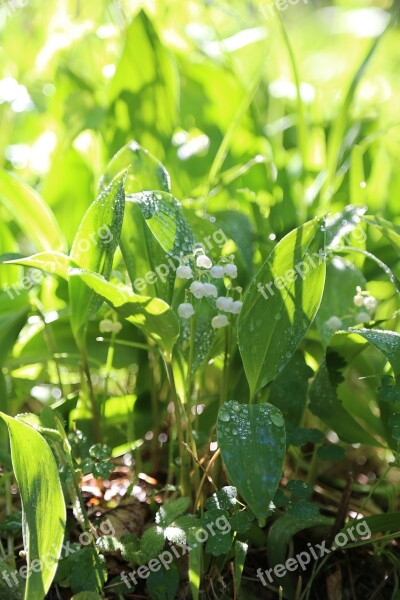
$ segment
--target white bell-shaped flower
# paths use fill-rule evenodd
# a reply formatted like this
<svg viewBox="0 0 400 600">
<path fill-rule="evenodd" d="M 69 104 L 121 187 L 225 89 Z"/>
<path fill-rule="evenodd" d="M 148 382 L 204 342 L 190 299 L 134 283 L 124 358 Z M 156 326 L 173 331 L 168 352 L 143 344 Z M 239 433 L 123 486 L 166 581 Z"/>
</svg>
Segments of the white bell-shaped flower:
<svg viewBox="0 0 400 600">
<path fill-rule="evenodd" d="M 233 299 L 230 297 L 218 297 L 216 301 L 216 305 L 218 309 L 223 311 L 226 312 L 231 312 L 231 310 L 233 303 Z"/>
<path fill-rule="evenodd" d="M 197 267 L 206 269 L 210 269 L 212 266 L 212 262 L 210 258 L 203 254 L 202 254 L 198 256 L 197 255 L 196 262 Z"/>
<path fill-rule="evenodd" d="M 364 306 L 368 311 L 373 312 L 375 311 L 378 305 L 378 302 L 376 298 L 371 296 L 364 298 Z"/>
<path fill-rule="evenodd" d="M 215 285 L 208 283 L 204 283 L 204 295 L 207 297 L 212 297 L 217 298 L 218 294 L 218 291 Z"/>
<path fill-rule="evenodd" d="M 234 314 L 239 314 L 241 311 L 243 304 L 243 302 L 239 301 L 234 301 L 231 308 L 231 312 Z"/>
<path fill-rule="evenodd" d="M 189 303 L 183 303 L 178 306 L 178 314 L 181 318 L 188 319 L 192 317 L 195 313 L 195 311 L 193 305 Z"/>
<path fill-rule="evenodd" d="M 217 329 L 225 327 L 229 324 L 229 322 L 228 318 L 224 315 L 218 315 L 214 317 L 213 318 L 211 324 L 214 329 Z"/>
<path fill-rule="evenodd" d="M 224 277 L 224 267 L 219 265 L 218 265 L 211 267 L 210 273 L 213 278 L 220 279 Z"/>
<path fill-rule="evenodd" d="M 237 278 L 238 273 L 237 268 L 238 267 L 234 264 L 226 264 L 224 268 L 225 275 L 233 279 Z"/>
<path fill-rule="evenodd" d="M 182 265 L 177 268 L 176 273 L 176 277 L 179 279 L 191 279 L 193 276 L 193 272 L 191 268 L 191 267 Z"/>
<path fill-rule="evenodd" d="M 190 286 L 189 291 L 196 297 L 194 298 L 200 299 L 204 297 L 205 293 L 204 285 L 202 282 L 198 281 L 194 281 Z"/>
</svg>

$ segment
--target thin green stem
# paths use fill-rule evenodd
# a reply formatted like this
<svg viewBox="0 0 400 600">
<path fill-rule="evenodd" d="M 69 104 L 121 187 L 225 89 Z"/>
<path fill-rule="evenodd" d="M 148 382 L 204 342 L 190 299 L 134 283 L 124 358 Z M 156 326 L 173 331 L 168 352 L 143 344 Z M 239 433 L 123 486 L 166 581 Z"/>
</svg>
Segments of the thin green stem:
<svg viewBox="0 0 400 600">
<path fill-rule="evenodd" d="M 172 399 L 174 405 L 175 419 L 180 460 L 180 483 L 181 491 L 184 496 L 189 495 L 190 491 L 188 467 L 187 462 L 187 453 L 185 452 L 181 408 L 181 403 L 177 393 L 171 358 L 163 355 L 166 370 Z"/>
</svg>

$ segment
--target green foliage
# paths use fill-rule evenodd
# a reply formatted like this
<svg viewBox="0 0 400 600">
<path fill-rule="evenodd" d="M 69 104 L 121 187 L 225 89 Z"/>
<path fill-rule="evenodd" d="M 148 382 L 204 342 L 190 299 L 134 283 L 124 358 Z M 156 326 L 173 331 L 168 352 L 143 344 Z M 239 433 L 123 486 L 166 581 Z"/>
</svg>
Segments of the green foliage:
<svg viewBox="0 0 400 600">
<path fill-rule="evenodd" d="M 40 434 L 28 425 L 1 413 L 0 415 L 7 425 L 10 434 L 12 462 L 22 502 L 24 547 L 28 566 L 34 561 L 40 561 L 41 569 L 29 570 L 26 582 L 24 600 L 34 597 L 38 600 L 43 600 L 50 587 L 56 571 L 63 540 L 66 515 L 65 505 L 60 483 L 56 461 L 47 443 Z"/>
<path fill-rule="evenodd" d="M 258 405 L 241 405 L 233 400 L 222 406 L 218 415 L 217 428 L 218 443 L 221 449 L 222 456 L 229 478 L 238 490 L 255 516 L 261 520 L 266 518 L 270 511 L 269 505 L 279 484 L 285 452 L 285 435 L 284 420 L 280 411 L 271 405 L 266 404 Z M 251 471 L 247 468 L 251 464 Z"/>
<path fill-rule="evenodd" d="M 323 293 L 326 267 L 324 251 L 325 245 L 325 230 L 324 221 L 317 219 L 307 223 L 292 232 L 279 242 L 251 283 L 245 297 L 243 308 L 239 321 L 239 345 L 252 396 L 276 377 L 291 358 L 311 324 L 317 312 Z"/>
</svg>

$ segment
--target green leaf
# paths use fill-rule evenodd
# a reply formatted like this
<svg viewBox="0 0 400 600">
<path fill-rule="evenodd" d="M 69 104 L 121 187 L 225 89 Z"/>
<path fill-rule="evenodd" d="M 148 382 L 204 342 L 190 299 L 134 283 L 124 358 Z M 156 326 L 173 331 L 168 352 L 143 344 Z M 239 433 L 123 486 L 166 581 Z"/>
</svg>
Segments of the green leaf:
<svg viewBox="0 0 400 600">
<path fill-rule="evenodd" d="M 173 562 L 167 570 L 163 568 L 155 572 L 151 572 L 147 580 L 147 590 L 151 599 L 152 600 L 175 600 L 180 580 L 178 568 Z"/>
<path fill-rule="evenodd" d="M 10 265 L 14 264 L 42 270 L 54 275 L 67 279 L 68 269 L 72 266 L 74 266 L 72 259 L 68 256 L 59 252 L 54 252 L 48 251 L 35 254 L 26 258 L 22 257 L 17 259 L 2 261 L 6 264 Z"/>
<path fill-rule="evenodd" d="M 36 191 L 32 188 L 5 171 L 0 171 L 0 204 L 3 204 L 29 239 L 33 241 L 38 250 L 51 250 L 67 252 L 66 242 L 61 232 L 57 222 L 53 214 L 47 205 Z"/>
<path fill-rule="evenodd" d="M 31 566 L 33 561 L 43 560 L 40 571 L 31 570 L 27 575 L 24 600 L 43 600 L 50 587 L 55 574 L 62 547 L 66 517 L 66 510 L 56 462 L 48 444 L 38 432 L 31 427 L 0 412 L 9 429 L 13 467 L 21 498 L 23 515 L 23 535 L 27 564 Z"/>
<path fill-rule="evenodd" d="M 237 491 L 235 487 L 231 486 L 225 486 L 220 490 L 207 499 L 205 503 L 205 507 L 207 510 L 218 509 L 226 510 L 228 511 L 235 507 L 237 502 Z"/>
<path fill-rule="evenodd" d="M 81 268 L 92 271 L 108 277 L 112 268 L 112 263 L 115 251 L 118 246 L 121 231 L 125 205 L 124 182 L 124 174 L 121 174 L 107 187 L 91 205 L 87 211 L 76 234 L 71 251 L 71 260 Z M 88 318 L 97 312 L 99 302 L 92 290 L 82 281 L 76 277 L 72 277 L 69 282 L 71 317 L 71 324 L 78 346 L 84 346 L 85 332 Z"/>
<path fill-rule="evenodd" d="M 284 420 L 281 412 L 275 407 L 269 404 L 253 405 L 242 405 L 233 401 L 229 401 L 222 406 L 218 414 L 217 429 L 218 442 L 228 477 L 247 503 L 250 509 L 258 519 L 263 519 L 271 512 L 269 507 L 280 481 L 285 453 L 285 435 Z"/>
<path fill-rule="evenodd" d="M 308 484 L 301 480 L 292 480 L 287 483 L 286 489 L 291 492 L 292 496 L 295 498 L 304 500 L 308 498 L 312 495 L 313 491 L 313 485 Z"/>
<path fill-rule="evenodd" d="M 171 189 L 170 176 L 164 165 L 149 152 L 135 141 L 131 141 L 123 147 L 116 153 L 107 166 L 99 184 L 99 189 L 107 187 L 115 177 L 127 170 L 125 182 L 125 193 L 127 196 L 135 193 L 153 190 L 158 190 L 170 193 Z"/>
<path fill-rule="evenodd" d="M 223 530 L 221 527 L 211 530 L 214 532 L 208 538 L 206 543 L 205 552 L 214 556 L 219 556 L 227 554 L 230 550 L 232 546 L 232 529 L 229 525 L 229 515 L 226 511 L 218 509 L 213 509 L 204 513 L 203 521 L 205 525 L 205 529 L 209 525 L 216 523 L 221 519 L 223 519 L 226 526 Z"/>
<path fill-rule="evenodd" d="M 80 550 L 68 558 L 71 562 L 70 585 L 73 592 L 75 593 L 83 591 L 88 592 L 95 592 L 101 590 L 107 578 L 107 567 L 105 559 L 102 555 L 97 555 L 97 551 L 91 547 L 80 548 Z"/>
<path fill-rule="evenodd" d="M 241 511 L 234 514 L 230 519 L 230 523 L 234 532 L 241 533 L 246 533 L 251 526 L 252 522 L 254 518 L 249 512 L 245 511 Z"/>
<path fill-rule="evenodd" d="M 157 513 L 155 518 L 155 522 L 162 527 L 168 526 L 172 523 L 179 517 L 188 511 L 190 504 L 190 498 L 182 497 L 170 501 L 161 506 Z"/>
<path fill-rule="evenodd" d="M 194 239 L 192 231 L 182 213 L 182 206 L 172 195 L 165 192 L 158 191 L 150 191 L 132 195 L 131 200 L 139 205 L 148 226 L 164 251 L 174 258 L 191 254 L 194 248 Z"/>
<path fill-rule="evenodd" d="M 141 294 L 160 298 L 170 303 L 172 300 L 175 278 L 176 262 L 164 251 L 148 226 L 139 205 L 128 198 L 125 208 L 125 215 L 121 235 L 120 244 L 126 267 L 134 291 Z"/>
<path fill-rule="evenodd" d="M 400 377 L 400 334 L 396 332 L 392 331 L 373 329 L 361 329 L 351 328 L 347 331 L 361 336 L 376 347 L 382 353 L 392 366 L 396 378 Z"/>
<path fill-rule="evenodd" d="M 111 124 L 109 135 L 109 147 L 120 147 L 126 140 L 127 133 L 142 142 L 159 157 L 167 146 L 168 147 L 178 119 L 179 97 L 179 86 L 178 73 L 171 55 L 161 42 L 151 21 L 144 11 L 139 11 L 127 29 L 125 46 L 114 76 L 110 83 L 109 90 L 110 109 L 109 120 Z"/>
<path fill-rule="evenodd" d="M 245 296 L 243 308 L 239 318 L 239 345 L 252 397 L 263 387 L 273 380 L 289 361 L 305 335 L 313 320 L 320 304 L 324 287 L 326 263 L 324 252 L 325 239 L 324 220 L 317 218 L 294 230 L 279 242 L 253 280 Z"/>
<path fill-rule="evenodd" d="M 153 526 L 146 530 L 141 539 L 140 544 L 140 550 L 138 554 L 138 561 L 143 564 L 147 563 L 151 559 L 157 557 L 163 549 L 165 542 L 164 533 L 162 528 L 158 526 Z"/>
<path fill-rule="evenodd" d="M 297 518 L 305 521 L 309 519 L 314 519 L 318 518 L 319 514 L 319 509 L 317 505 L 304 501 L 299 502 L 290 502 L 288 509 L 288 513 L 295 518 Z"/>
<path fill-rule="evenodd" d="M 78 270 L 70 270 L 71 279 L 78 278 L 89 287 L 128 321 L 136 326 L 157 342 L 159 346 L 170 354 L 179 334 L 179 321 L 169 305 L 160 299 L 137 295 L 124 286 L 117 286 L 107 281 L 97 274 Z"/>
<path fill-rule="evenodd" d="M 329 353 L 326 360 L 322 362 L 318 371 L 310 388 L 310 411 L 317 416 L 326 424 L 337 433 L 340 438 L 349 443 L 361 443 L 374 446 L 380 446 L 379 442 L 372 437 L 344 407 L 338 397 L 336 391 L 336 385 L 339 383 L 334 381 L 334 376 L 332 372 L 332 368 L 328 370 L 328 362 L 332 363 L 338 355 L 335 353 Z"/>
</svg>

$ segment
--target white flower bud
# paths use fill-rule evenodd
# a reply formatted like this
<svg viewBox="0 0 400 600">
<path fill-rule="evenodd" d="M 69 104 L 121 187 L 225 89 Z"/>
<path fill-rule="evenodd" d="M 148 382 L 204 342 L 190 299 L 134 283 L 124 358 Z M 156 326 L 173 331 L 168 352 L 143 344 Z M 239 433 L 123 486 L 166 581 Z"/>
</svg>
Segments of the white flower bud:
<svg viewBox="0 0 400 600">
<path fill-rule="evenodd" d="M 191 293 L 195 296 L 195 298 L 199 299 L 203 298 L 205 294 L 204 285 L 203 283 L 198 281 L 194 281 L 191 285 L 189 289 Z"/>
<path fill-rule="evenodd" d="M 231 312 L 231 309 L 233 304 L 233 300 L 231 297 L 225 298 L 227 297 L 218 297 L 216 303 L 217 308 L 225 312 Z"/>
<path fill-rule="evenodd" d="M 239 314 L 241 311 L 243 304 L 243 302 L 239 301 L 234 301 L 232 305 L 231 312 L 234 314 Z"/>
<path fill-rule="evenodd" d="M 193 305 L 189 303 L 183 303 L 178 306 L 178 315 L 182 318 L 188 319 L 192 317 L 195 313 Z"/>
<path fill-rule="evenodd" d="M 218 266 L 213 266 L 210 271 L 210 273 L 213 278 L 220 279 L 224 277 L 224 267 L 217 265 Z"/>
<path fill-rule="evenodd" d="M 333 330 L 337 330 L 341 328 L 342 327 L 342 323 L 341 319 L 334 315 L 333 314 L 325 323 L 325 324 L 329 329 Z"/>
<path fill-rule="evenodd" d="M 366 297 L 364 300 L 364 306 L 368 311 L 373 312 L 375 311 L 378 305 L 378 302 L 376 298 L 371 296 L 372 297 Z"/>
<path fill-rule="evenodd" d="M 228 318 L 224 315 L 218 315 L 214 317 L 213 318 L 211 324 L 214 329 L 217 329 L 225 327 L 229 324 L 229 322 Z"/>
<path fill-rule="evenodd" d="M 203 254 L 198 256 L 197 255 L 196 262 L 197 267 L 208 269 L 210 269 L 212 266 L 212 262 L 210 258 Z"/>
<path fill-rule="evenodd" d="M 356 307 L 360 307 L 364 306 L 364 298 L 362 295 L 358 294 L 354 296 L 353 300 L 354 304 Z"/>
<path fill-rule="evenodd" d="M 237 266 L 233 264 L 226 264 L 224 270 L 226 275 L 231 278 L 233 279 L 237 278 Z"/>
<path fill-rule="evenodd" d="M 104 319 L 106 320 L 102 320 L 99 325 L 99 329 L 101 333 L 111 333 L 113 330 L 113 321 L 109 319 Z"/>
<path fill-rule="evenodd" d="M 208 283 L 204 283 L 204 295 L 207 297 L 212 297 L 217 298 L 218 294 L 218 291 L 215 285 Z"/>
<path fill-rule="evenodd" d="M 176 273 L 176 277 L 179 279 L 190 279 L 193 277 L 193 273 L 191 267 L 187 266 L 182 266 L 182 265 L 177 268 Z"/>
<path fill-rule="evenodd" d="M 356 322 L 357 324 L 361 324 L 367 322 L 368 322 L 371 320 L 371 316 L 367 313 L 365 312 L 361 312 L 356 315 Z"/>
</svg>

